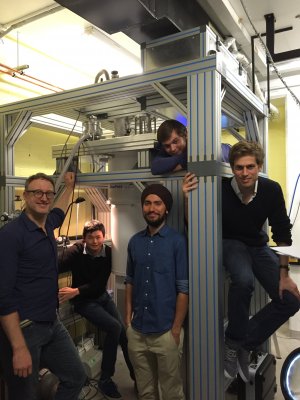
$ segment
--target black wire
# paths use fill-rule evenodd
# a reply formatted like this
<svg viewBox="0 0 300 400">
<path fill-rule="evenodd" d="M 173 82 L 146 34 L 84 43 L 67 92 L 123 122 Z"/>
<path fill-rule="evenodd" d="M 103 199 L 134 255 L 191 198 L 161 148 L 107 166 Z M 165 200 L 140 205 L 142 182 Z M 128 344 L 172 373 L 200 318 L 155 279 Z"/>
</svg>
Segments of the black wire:
<svg viewBox="0 0 300 400">
<path fill-rule="evenodd" d="M 74 333 L 75 338 L 77 337 L 77 333 L 75 315 L 74 308 L 72 308 L 72 317 L 73 321 Z M 68 237 L 69 232 L 70 228 L 70 224 L 72 215 L 72 212 L 73 208 L 71 207 L 68 219 L 67 231 L 66 232 L 66 237 Z M 71 275 L 72 277 L 71 270 L 70 272 L 67 279 L 67 285 L 70 286 L 71 284 Z M 65 255 L 66 247 L 63 247 L 63 253 L 61 258 L 61 262 L 63 263 L 64 255 Z M 74 183 L 74 187 L 72 193 L 71 203 L 74 201 L 75 185 Z M 77 174 L 79 165 L 77 162 L 76 166 L 75 177 Z M 80 146 L 78 149 L 77 156 L 79 160 L 79 154 Z M 79 186 L 78 188 L 78 194 L 79 192 Z M 86 322 L 85 324 L 85 329 L 86 327 Z M 79 113 L 78 118 L 80 114 L 81 113 Z M 83 144 L 82 142 L 81 146 Z M 75 122 L 75 124 L 74 127 L 76 124 Z"/>
<path fill-rule="evenodd" d="M 299 211 L 300 207 L 300 202 L 299 202 L 295 216 L 293 221 L 292 223 L 291 221 L 293 228 L 296 221 Z"/>
<path fill-rule="evenodd" d="M 78 114 L 78 115 L 72 128 L 68 135 L 68 136 L 64 144 L 61 152 L 61 157 L 60 155 L 61 159 L 63 157 L 63 153 L 66 148 L 66 147 L 71 135 L 73 132 L 75 128 L 81 114 L 81 112 L 79 109 Z M 65 155 L 66 157 L 66 154 Z"/>
<path fill-rule="evenodd" d="M 67 230 L 66 236 L 68 236 L 69 232 L 71 219 L 72 215 L 73 207 L 71 207 L 69 215 Z M 74 187 L 73 189 L 71 202 L 71 204 L 74 200 L 75 185 L 74 183 Z M 75 176 L 77 175 L 79 165 L 77 161 L 76 165 Z M 80 146 L 79 146 L 77 154 L 77 158 L 79 159 L 79 156 Z M 79 191 L 79 188 L 78 189 Z"/>
</svg>

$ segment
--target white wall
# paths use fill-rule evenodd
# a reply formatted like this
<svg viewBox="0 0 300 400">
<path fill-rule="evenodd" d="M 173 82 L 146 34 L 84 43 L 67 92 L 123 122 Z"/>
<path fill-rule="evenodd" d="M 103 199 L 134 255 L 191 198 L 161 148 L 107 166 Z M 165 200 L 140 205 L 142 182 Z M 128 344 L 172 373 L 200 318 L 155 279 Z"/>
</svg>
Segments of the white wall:
<svg viewBox="0 0 300 400">
<path fill-rule="evenodd" d="M 300 105 L 297 105 L 295 101 L 290 94 L 287 94 L 286 99 L 286 159 L 287 181 L 287 200 L 288 209 L 289 211 L 297 179 L 300 172 Z M 295 220 L 296 213 L 300 200 L 300 182 L 298 182 L 297 190 L 295 194 L 292 211 L 290 216 L 292 224 L 294 222 L 293 233 L 293 239 L 294 243 L 298 243 L 300 246 L 300 216 Z M 299 86 L 292 89 L 296 96 L 300 99 L 300 86 Z"/>
<path fill-rule="evenodd" d="M 300 107 L 293 98 L 291 94 L 280 84 L 281 88 L 277 88 L 271 92 L 271 97 L 285 97 L 286 129 L 286 152 L 285 156 L 286 160 L 286 203 L 288 212 L 290 211 L 290 207 L 292 200 L 297 179 L 300 172 Z M 297 209 L 300 202 L 300 177 L 299 179 L 298 186 L 294 198 L 292 211 L 290 217 L 294 226 L 292 231 L 294 244 L 296 243 L 300 245 L 300 209 L 297 219 L 295 220 Z M 294 85 L 290 85 L 291 89 L 298 99 L 300 99 L 300 83 L 296 81 Z M 282 159 L 278 159 L 278 163 L 282 163 Z"/>
</svg>

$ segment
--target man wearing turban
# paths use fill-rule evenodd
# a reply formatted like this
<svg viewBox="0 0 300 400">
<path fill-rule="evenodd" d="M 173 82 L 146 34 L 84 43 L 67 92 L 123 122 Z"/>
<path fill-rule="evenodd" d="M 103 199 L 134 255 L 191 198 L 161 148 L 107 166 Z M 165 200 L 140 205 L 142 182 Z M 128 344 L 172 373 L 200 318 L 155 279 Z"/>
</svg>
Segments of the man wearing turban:
<svg viewBox="0 0 300 400">
<path fill-rule="evenodd" d="M 184 333 L 183 326 L 188 307 L 188 270 L 186 240 L 184 236 L 174 230 L 166 224 L 167 216 L 171 210 L 173 201 L 172 196 L 168 189 L 159 184 L 153 184 L 146 187 L 141 196 L 142 212 L 147 225 L 146 229 L 135 234 L 129 241 L 126 280 L 126 308 L 125 323 L 127 327 L 128 351 L 135 373 L 139 399 L 185 400 L 180 370 Z M 159 386 L 161 390 L 161 397 L 159 397 Z"/>
</svg>

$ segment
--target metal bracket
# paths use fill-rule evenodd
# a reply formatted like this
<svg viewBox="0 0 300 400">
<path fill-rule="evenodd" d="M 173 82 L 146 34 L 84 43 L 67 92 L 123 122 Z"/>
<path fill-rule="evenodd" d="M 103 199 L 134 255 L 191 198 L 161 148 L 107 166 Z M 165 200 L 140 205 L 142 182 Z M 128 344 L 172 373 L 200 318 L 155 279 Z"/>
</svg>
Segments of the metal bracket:
<svg viewBox="0 0 300 400">
<path fill-rule="evenodd" d="M 159 93 L 163 96 L 164 100 L 165 99 L 172 105 L 181 113 L 185 116 L 187 117 L 187 107 L 183 104 L 166 88 L 160 83 L 158 82 L 154 82 L 156 83 L 152 83 L 152 87 L 154 87 L 157 91 Z"/>
<path fill-rule="evenodd" d="M 231 167 L 227 164 L 219 161 L 213 160 L 208 161 L 190 162 L 188 164 L 188 171 L 193 173 L 197 176 L 199 177 L 216 176 L 231 176 L 232 174 Z"/>
</svg>

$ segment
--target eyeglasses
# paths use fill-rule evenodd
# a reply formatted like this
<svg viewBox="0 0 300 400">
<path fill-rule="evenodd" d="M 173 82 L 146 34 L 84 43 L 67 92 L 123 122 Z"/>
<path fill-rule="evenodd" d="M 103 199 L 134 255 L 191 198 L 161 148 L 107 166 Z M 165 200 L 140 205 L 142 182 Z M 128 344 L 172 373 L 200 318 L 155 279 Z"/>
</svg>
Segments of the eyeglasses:
<svg viewBox="0 0 300 400">
<path fill-rule="evenodd" d="M 39 190 L 24 190 L 28 193 L 33 193 L 33 196 L 36 198 L 40 199 L 45 195 L 48 200 L 52 200 L 54 197 L 56 193 L 52 191 L 46 191 L 46 192 Z"/>
</svg>

